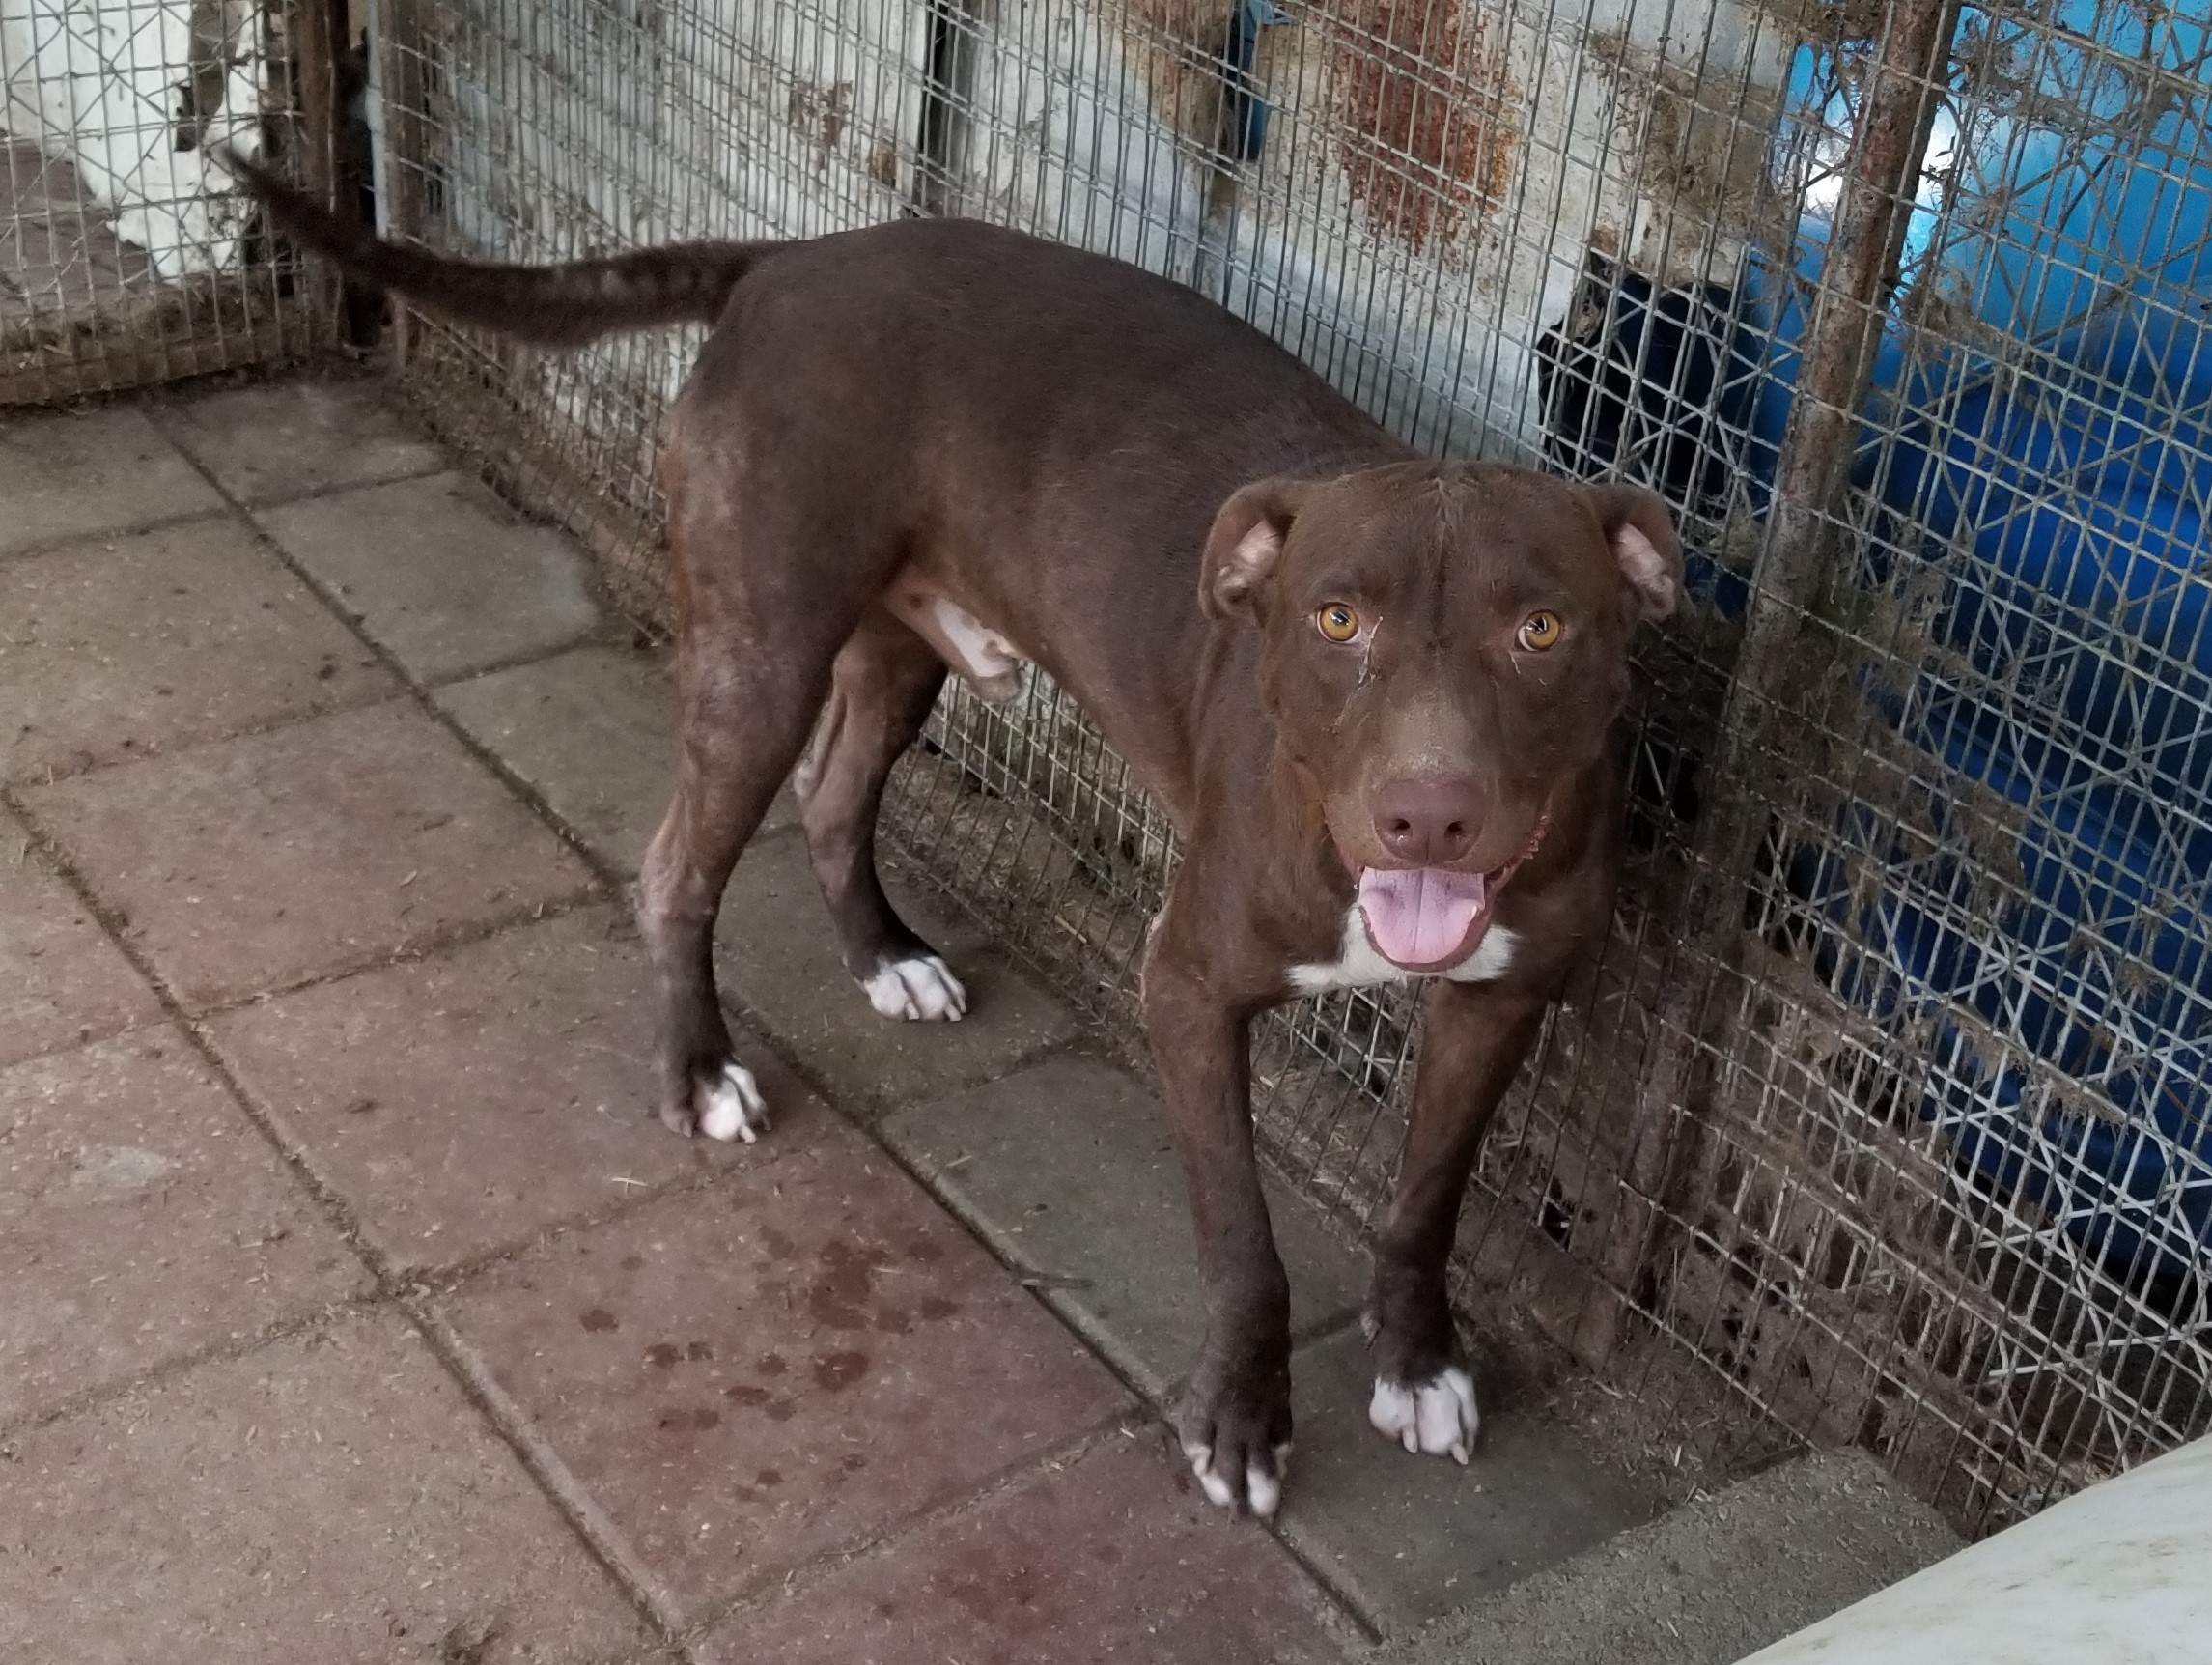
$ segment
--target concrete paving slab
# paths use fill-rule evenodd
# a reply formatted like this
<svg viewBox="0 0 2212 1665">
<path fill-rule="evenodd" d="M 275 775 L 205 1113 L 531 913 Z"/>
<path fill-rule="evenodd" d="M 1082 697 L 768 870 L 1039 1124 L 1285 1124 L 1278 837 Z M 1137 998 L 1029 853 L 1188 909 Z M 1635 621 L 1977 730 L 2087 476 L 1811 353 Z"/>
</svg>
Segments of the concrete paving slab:
<svg viewBox="0 0 2212 1665">
<path fill-rule="evenodd" d="M 19 558 L 0 567 L 0 614 L 6 637 L 0 672 L 0 779 L 31 780 L 198 743 L 288 719 L 390 696 L 399 687 L 373 653 L 266 550 L 244 522 L 224 517 L 117 538 L 106 549 L 74 549 Z"/>
<path fill-rule="evenodd" d="M 772 1059 L 756 1059 L 778 1113 L 772 1137 L 751 1148 L 674 1137 L 656 1118 L 649 973 L 625 911 L 602 907 L 507 931 L 439 955 L 364 973 L 233 1010 L 209 1026 L 214 1046 L 294 1151 L 349 1204 L 364 1235 L 399 1270 L 447 1266 L 521 1243 L 554 1225 L 604 1213 L 705 1170 L 765 1162 L 806 1143 L 809 1119 L 828 1113 Z"/>
<path fill-rule="evenodd" d="M 117 406 L 75 412 L 0 417 L 0 500 L 8 509 L 0 519 L 0 556 L 80 538 L 223 509 L 223 499 L 154 425 L 142 408 Z"/>
<path fill-rule="evenodd" d="M 984 1086 L 900 1113 L 882 1123 L 882 1136 L 998 1251 L 1036 1278 L 1049 1302 L 1149 1396 L 1162 1400 L 1189 1370 L 1204 1333 L 1205 1317 L 1186 1193 L 1162 1103 L 1127 1073 L 1093 1059 L 1064 1055 Z M 1309 1204 L 1270 1184 L 1270 1202 L 1277 1243 L 1291 1278 L 1293 1328 L 1303 1335 L 1355 1314 L 1364 1290 L 1365 1262 L 1336 1240 Z"/>
<path fill-rule="evenodd" d="M 582 896 L 592 884 L 584 864 L 433 720 L 408 702 L 394 702 L 175 753 L 23 792 L 23 810 L 65 848 L 95 892 L 128 919 L 125 928 L 182 1002 L 194 1011 L 384 959 L 439 935 Z"/>
<path fill-rule="evenodd" d="M 472 476 L 446 473 L 332 494 L 259 511 L 260 523 L 414 678 L 436 682 L 572 643 L 595 628 L 599 614 L 589 587 L 587 559 L 574 543 L 557 530 L 524 522 Z"/>
<path fill-rule="evenodd" d="M 885 886 L 908 922 L 942 952 L 969 994 L 968 1013 L 960 1023 L 891 1021 L 878 1015 L 847 972 L 799 835 L 790 834 L 754 843 L 741 861 L 724 901 L 717 936 L 724 992 L 742 1002 L 803 1059 L 847 1109 L 876 1113 L 920 1102 L 997 1075 L 1076 1035 L 1078 1024 L 1070 1010 L 1014 966 L 972 926 L 940 916 L 909 888 L 894 881 Z"/>
<path fill-rule="evenodd" d="M 238 1359 L 200 1367 L 102 1408 L 21 1435 L 0 1471 L 0 1658 L 115 1665 L 158 1659 L 224 1661 L 224 1665 L 298 1665 L 304 1661 L 397 1661 L 411 1665 L 591 1665 L 634 1653 L 650 1642 L 642 1622 L 413 1334 L 393 1317 L 376 1317 L 276 1342 Z"/>
<path fill-rule="evenodd" d="M 231 494 L 248 505 L 265 505 L 332 490 L 431 473 L 450 466 L 443 450 L 397 409 L 381 379 L 332 377 L 261 383 L 205 394 L 148 409 L 158 428 Z"/>
<path fill-rule="evenodd" d="M 161 1009 L 156 997 L 85 908 L 74 891 L 31 850 L 28 831 L 0 809 L 0 964 L 14 971 L 0 980 L 0 1067 L 66 1046 L 106 1037 L 157 1019 Z"/>
<path fill-rule="evenodd" d="M 1864 1452 L 1839 1452 L 1798 1458 L 1710 1495 L 1425 1628 L 1374 1655 L 1373 1665 L 1585 1665 L 1591 1660 L 1635 1659 L 1641 1665 L 1728 1665 L 1952 1554 L 1960 1541 L 1939 1515 L 1911 1497 Z"/>
<path fill-rule="evenodd" d="M 230 1342 L 283 1319 L 368 1291 L 368 1274 L 182 1036 L 164 1028 L 0 1070 L 0 1422 L 57 1407 L 69 1397 L 123 1380 L 168 1358 Z"/>
<path fill-rule="evenodd" d="M 1374 1375 L 1363 1340 L 1354 1331 L 1301 1352 L 1294 1369 L 1295 1451 L 1283 1504 L 1282 1529 L 1291 1543 L 1352 1598 L 1368 1622 L 1385 1634 L 1399 1634 L 1487 1593 L 1529 1576 L 1652 1516 L 1662 1501 L 1590 1453 L 1573 1434 L 1491 1391 L 1482 1399 L 1484 1424 L 1472 1463 L 1465 1469 L 1445 1457 L 1410 1454 L 1377 1435 L 1366 1419 Z"/>
<path fill-rule="evenodd" d="M 955 1518 L 939 1521 L 757 1608 L 734 1614 L 692 1651 L 703 1665 L 910 1665 L 916 1661 L 958 1660 L 964 1665 L 1100 1665 L 1137 1660 L 1201 1665 L 1314 1665 L 1344 1658 L 1344 1628 L 1325 1595 L 1262 1529 L 1227 1518 L 1204 1503 L 1154 1430 L 1112 1439 L 1075 1462 L 1047 1469 Z"/>
<path fill-rule="evenodd" d="M 579 840 L 616 871 L 633 875 L 668 805 L 675 762 L 672 686 L 660 655 L 605 646 L 590 646 L 443 687 L 435 695 L 438 704 L 478 743 L 532 787 Z"/>
<path fill-rule="evenodd" d="M 634 875 L 668 805 L 675 772 L 674 690 L 663 658 L 658 653 L 604 646 L 590 646 L 440 688 L 436 701 L 478 743 L 533 788 L 577 838 L 619 874 Z M 776 799 L 757 836 L 767 836 L 798 823 L 798 805 L 788 788 Z"/>
<path fill-rule="evenodd" d="M 1129 1400 L 1106 1372 L 877 1148 L 827 1117 L 816 1121 L 811 1147 L 660 1202 L 483 1275 L 441 1308 L 494 1392 L 509 1397 L 609 1520 L 631 1555 L 689 1621 L 741 1591 L 979 1484 L 1127 1409 Z"/>
</svg>

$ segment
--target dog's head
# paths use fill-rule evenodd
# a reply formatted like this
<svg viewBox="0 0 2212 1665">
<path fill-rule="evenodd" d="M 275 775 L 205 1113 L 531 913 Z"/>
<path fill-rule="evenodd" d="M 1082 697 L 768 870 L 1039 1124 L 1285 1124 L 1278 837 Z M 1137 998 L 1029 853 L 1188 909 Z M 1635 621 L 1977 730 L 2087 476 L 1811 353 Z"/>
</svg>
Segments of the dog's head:
<svg viewBox="0 0 2212 1665">
<path fill-rule="evenodd" d="M 1496 893 L 1544 838 L 1554 789 L 1600 758 L 1628 691 L 1630 639 L 1638 619 L 1666 617 L 1675 607 L 1682 574 L 1678 543 L 1664 501 L 1641 487 L 1578 485 L 1501 466 L 1405 463 L 1323 481 L 1265 480 L 1242 489 L 1219 510 L 1205 551 L 1200 603 L 1215 618 L 1246 620 L 1262 633 L 1262 690 L 1277 724 L 1280 745 L 1358 887 L 1360 908 L 1376 950 L 1407 970 L 1443 971 L 1472 953 L 1488 924 Z"/>
</svg>

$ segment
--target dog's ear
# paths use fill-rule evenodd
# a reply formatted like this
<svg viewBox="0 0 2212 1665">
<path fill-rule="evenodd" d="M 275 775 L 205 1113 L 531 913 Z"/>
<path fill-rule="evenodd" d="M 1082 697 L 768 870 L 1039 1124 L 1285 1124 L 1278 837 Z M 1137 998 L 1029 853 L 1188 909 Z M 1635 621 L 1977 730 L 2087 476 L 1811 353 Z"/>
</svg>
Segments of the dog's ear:
<svg viewBox="0 0 2212 1665">
<path fill-rule="evenodd" d="M 1656 620 L 1671 615 L 1679 601 L 1683 573 L 1679 542 L 1670 513 L 1663 497 L 1647 488 L 1634 485 L 1607 485 L 1587 488 L 1623 576 L 1637 598 L 1643 617 Z"/>
<path fill-rule="evenodd" d="M 1237 491 L 1218 511 L 1207 542 L 1202 566 L 1199 599 L 1204 613 L 1218 620 L 1250 610 L 1256 592 L 1273 573 L 1308 487 L 1307 482 L 1274 477 L 1250 484 Z"/>
</svg>

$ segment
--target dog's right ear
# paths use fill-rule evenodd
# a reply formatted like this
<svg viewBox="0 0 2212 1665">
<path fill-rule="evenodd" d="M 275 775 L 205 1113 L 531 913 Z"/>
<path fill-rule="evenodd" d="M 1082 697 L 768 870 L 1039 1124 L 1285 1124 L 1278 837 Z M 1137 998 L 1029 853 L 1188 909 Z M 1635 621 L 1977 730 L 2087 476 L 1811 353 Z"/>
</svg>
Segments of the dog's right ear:
<svg viewBox="0 0 2212 1665">
<path fill-rule="evenodd" d="M 1208 618 L 1221 619 L 1251 612 L 1257 593 L 1273 573 L 1310 483 L 1274 477 L 1250 484 L 1236 492 L 1218 511 L 1207 542 L 1202 566 L 1199 602 Z"/>
</svg>

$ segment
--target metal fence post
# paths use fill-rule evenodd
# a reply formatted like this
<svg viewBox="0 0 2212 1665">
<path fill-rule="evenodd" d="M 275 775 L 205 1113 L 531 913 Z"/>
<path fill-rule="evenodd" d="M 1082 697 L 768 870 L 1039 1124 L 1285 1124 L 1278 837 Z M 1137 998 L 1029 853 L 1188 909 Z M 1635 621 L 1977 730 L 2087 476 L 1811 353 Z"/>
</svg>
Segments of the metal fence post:
<svg viewBox="0 0 2212 1665">
<path fill-rule="evenodd" d="M 1699 830 L 1674 965 L 1657 1012 L 1655 1058 L 1637 1092 L 1614 1218 L 1599 1258 L 1602 1283 L 1584 1304 L 1575 1334 L 1575 1351 L 1593 1364 L 1612 1352 L 1650 1247 L 1697 1062 L 1698 1037 L 1710 995 L 1733 964 L 1742 923 L 1742 891 L 1763 829 L 1770 733 L 1804 614 L 1827 581 L 1836 548 L 1837 517 L 1886 311 L 1896 287 L 1904 237 L 1920 177 L 1958 13 L 1957 0 L 1908 0 L 1890 6 L 1844 167 L 1844 183 L 1778 464 L 1768 532 L 1753 579 L 1743 643 L 1729 685 L 1711 778 L 1724 787 Z"/>
</svg>

